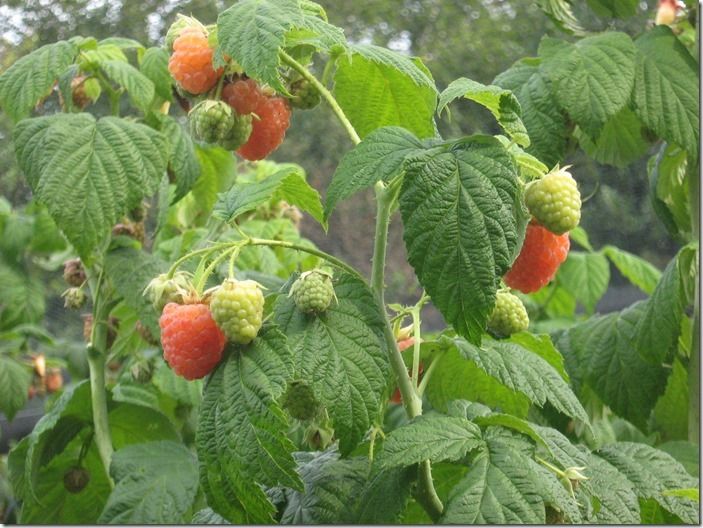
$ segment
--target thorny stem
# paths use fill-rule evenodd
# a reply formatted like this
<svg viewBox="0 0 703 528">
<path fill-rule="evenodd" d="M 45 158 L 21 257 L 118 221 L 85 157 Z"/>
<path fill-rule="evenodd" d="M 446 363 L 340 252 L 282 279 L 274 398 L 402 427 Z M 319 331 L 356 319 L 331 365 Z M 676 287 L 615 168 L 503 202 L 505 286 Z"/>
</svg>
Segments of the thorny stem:
<svg viewBox="0 0 703 528">
<path fill-rule="evenodd" d="M 337 117 L 346 130 L 349 136 L 356 146 L 361 140 L 354 128 L 342 109 L 339 105 L 334 97 L 326 87 L 304 66 L 298 62 L 292 57 L 285 52 L 281 50 L 280 55 L 282 61 L 298 72 L 315 87 L 330 106 Z"/>
</svg>

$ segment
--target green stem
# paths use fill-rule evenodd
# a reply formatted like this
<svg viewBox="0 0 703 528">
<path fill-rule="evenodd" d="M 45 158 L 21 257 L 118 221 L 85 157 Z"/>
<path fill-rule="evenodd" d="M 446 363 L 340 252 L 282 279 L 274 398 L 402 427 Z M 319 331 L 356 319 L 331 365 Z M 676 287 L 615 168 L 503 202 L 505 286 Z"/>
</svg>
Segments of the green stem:
<svg viewBox="0 0 703 528">
<path fill-rule="evenodd" d="M 374 251 L 372 261 L 372 267 L 371 286 L 378 300 L 385 324 L 384 332 L 390 355 L 389 359 L 397 380 L 399 389 L 408 417 L 412 419 L 422 414 L 422 401 L 416 389 L 406 367 L 394 336 L 388 316 L 385 312 L 384 289 L 384 276 L 388 231 L 392 208 L 400 189 L 399 185 L 386 185 L 380 181 L 375 184 L 377 207 L 377 212 Z M 416 498 L 434 522 L 439 519 L 443 510 L 443 506 L 435 491 L 429 460 L 424 460 L 418 466 L 418 486 Z M 416 324 L 415 333 L 415 338 L 419 340 L 419 329 Z M 413 320 L 419 321 L 419 314 L 413 313 Z M 412 370 L 416 373 L 418 368 L 415 364 Z"/>
<path fill-rule="evenodd" d="M 98 449 L 99 454 L 106 471 L 109 471 L 113 448 L 111 440 L 108 417 L 105 377 L 105 364 L 107 353 L 108 319 L 110 306 L 102 297 L 102 274 L 96 280 L 94 276 L 89 277 L 93 299 L 93 325 L 91 335 L 91 341 L 87 347 L 87 355 L 89 371 L 95 441 Z"/>
<path fill-rule="evenodd" d="M 315 87 L 327 102 L 347 132 L 354 144 L 358 144 L 361 140 L 353 126 L 336 100 L 329 90 L 305 67 L 288 54 L 281 50 L 280 53 L 281 60 L 299 73 Z"/>
<path fill-rule="evenodd" d="M 417 390 L 419 396 L 422 397 L 433 372 L 439 363 L 439 356 L 435 356 L 427 369 L 424 373 L 423 378 L 420 383 Z"/>
</svg>

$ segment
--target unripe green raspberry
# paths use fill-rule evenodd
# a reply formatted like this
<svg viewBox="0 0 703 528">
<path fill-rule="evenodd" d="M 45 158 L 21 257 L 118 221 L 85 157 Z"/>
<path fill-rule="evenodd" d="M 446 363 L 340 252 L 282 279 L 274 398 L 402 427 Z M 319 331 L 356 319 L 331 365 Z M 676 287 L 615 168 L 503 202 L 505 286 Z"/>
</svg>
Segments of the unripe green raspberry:
<svg viewBox="0 0 703 528">
<path fill-rule="evenodd" d="M 291 95 L 289 99 L 290 105 L 294 108 L 305 110 L 314 108 L 320 103 L 321 99 L 320 91 L 306 79 L 301 79 L 292 83 L 289 88 Z"/>
<path fill-rule="evenodd" d="M 186 298 L 193 290 L 188 273 L 179 271 L 175 273 L 173 277 L 169 279 L 167 274 L 162 274 L 153 279 L 145 289 L 143 294 L 151 301 L 155 309 L 160 313 L 166 304 L 173 302 L 178 304 L 182 304 Z"/>
<path fill-rule="evenodd" d="M 232 279 L 226 279 L 212 294 L 210 302 L 210 310 L 216 323 L 231 342 L 242 344 L 248 344 L 256 337 L 262 325 L 264 302 L 264 298 L 260 284 L 252 280 L 239 281 Z"/>
<path fill-rule="evenodd" d="M 550 231 L 558 235 L 564 234 L 577 226 L 580 220 L 581 210 L 581 199 L 576 182 L 565 167 L 548 174 L 539 180 L 533 182 L 528 185 L 525 194 L 525 202 L 530 212 L 538 222 Z"/>
<path fill-rule="evenodd" d="M 496 297 L 496 302 L 491 316 L 488 322 L 488 330 L 498 337 L 507 337 L 515 333 L 527 330 L 529 325 L 529 318 L 525 307 L 520 299 L 513 294 L 505 291 L 498 291 Z"/>
<path fill-rule="evenodd" d="M 281 404 L 293 418 L 303 421 L 309 420 L 316 416 L 320 409 L 320 404 L 316 398 L 312 389 L 306 382 L 299 380 L 290 382 L 281 400 Z"/>
<path fill-rule="evenodd" d="M 293 299 L 297 307 L 305 313 L 322 313 L 328 308 L 332 300 L 335 296 L 334 289 L 332 284 L 331 275 L 321 270 L 314 270 L 302 273 L 292 286 L 289 294 Z"/>
<path fill-rule="evenodd" d="M 220 146 L 228 150 L 236 150 L 247 142 L 252 132 L 253 127 L 251 115 L 241 115 L 232 109 L 233 124 L 229 130 L 218 142 Z"/>
<path fill-rule="evenodd" d="M 77 310 L 81 308 L 85 305 L 87 298 L 85 292 L 81 288 L 75 287 L 71 287 L 65 291 L 62 295 L 64 298 L 64 304 L 65 308 Z"/>
</svg>

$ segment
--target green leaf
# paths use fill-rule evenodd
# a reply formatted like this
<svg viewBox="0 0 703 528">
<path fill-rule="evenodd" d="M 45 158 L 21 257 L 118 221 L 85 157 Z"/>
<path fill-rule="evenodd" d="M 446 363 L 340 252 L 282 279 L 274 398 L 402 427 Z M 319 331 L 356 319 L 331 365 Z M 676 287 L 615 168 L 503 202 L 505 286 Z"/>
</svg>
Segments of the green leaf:
<svg viewBox="0 0 703 528">
<path fill-rule="evenodd" d="M 683 489 L 672 489 L 663 491 L 662 495 L 666 496 L 677 497 L 681 497 L 690 499 L 696 502 L 700 502 L 699 489 L 697 488 L 687 488 Z"/>
<path fill-rule="evenodd" d="M 642 133 L 642 123 L 633 111 L 624 106 L 618 113 L 606 122 L 595 141 L 579 129 L 576 129 L 575 134 L 582 149 L 592 158 L 600 163 L 612 165 L 623 169 L 647 153 L 649 146 Z"/>
<path fill-rule="evenodd" d="M 668 371 L 661 366 L 648 363 L 642 359 L 637 348 L 633 345 L 636 325 L 646 310 L 646 302 L 638 302 L 622 311 L 598 317 L 593 317 L 586 322 L 573 326 L 559 338 L 556 344 L 566 359 L 569 373 L 572 379 L 583 380 L 593 389 L 600 399 L 616 413 L 644 430 L 651 411 L 664 389 Z"/>
<path fill-rule="evenodd" d="M 83 258 L 105 240 L 114 224 L 130 209 L 139 204 L 144 196 L 148 196 L 157 189 L 166 164 L 167 148 L 163 137 L 149 127 L 114 117 L 104 117 L 97 121 L 89 114 L 63 114 L 24 120 L 15 127 L 15 144 L 17 159 L 39 201 L 46 204 L 51 216 Z"/>
<path fill-rule="evenodd" d="M 158 47 L 151 47 L 146 50 L 139 65 L 141 73 L 149 79 L 154 85 L 155 92 L 158 96 L 167 101 L 172 101 L 173 97 L 172 93 L 173 81 L 168 69 L 169 54 L 165 49 Z"/>
<path fill-rule="evenodd" d="M 544 504 L 534 484 L 529 462 L 526 455 L 507 442 L 493 440 L 488 442 L 488 449 L 480 453 L 472 463 L 468 472 L 451 492 L 444 509 L 440 522 L 444 524 L 543 524 L 545 520 Z"/>
<path fill-rule="evenodd" d="M 230 524 L 221 516 L 208 507 L 198 511 L 194 514 L 190 524 L 200 525 L 205 524 L 225 525 Z"/>
<path fill-rule="evenodd" d="M 466 142 L 462 148 L 423 157 L 408 168 L 399 199 L 404 228 L 404 238 L 409 260 L 421 284 L 432 298 L 432 302 L 458 333 L 473 342 L 478 342 L 495 303 L 495 295 L 501 277 L 509 270 L 523 239 L 527 216 L 521 201 L 521 191 L 514 159 L 494 138 L 479 137 Z"/>
<path fill-rule="evenodd" d="M 564 366 L 564 359 L 560 352 L 555 347 L 549 335 L 545 334 L 532 334 L 528 332 L 522 332 L 513 334 L 509 337 L 508 341 L 515 343 L 525 349 L 538 355 L 553 367 L 561 376 L 564 380 L 568 382 L 569 378 Z"/>
<path fill-rule="evenodd" d="M 196 151 L 196 147 L 190 135 L 176 119 L 166 115 L 159 114 L 155 116 L 159 124 L 158 128 L 163 134 L 169 145 L 168 171 L 171 178 L 175 180 L 176 188 L 171 203 L 177 202 L 193 188 L 201 173 L 201 166 Z"/>
<path fill-rule="evenodd" d="M 542 177 L 549 172 L 549 168 L 543 163 L 531 154 L 529 154 L 516 144 L 503 135 L 496 135 L 496 137 L 513 156 L 518 166 L 521 178 L 526 181 Z"/>
<path fill-rule="evenodd" d="M 587 37 L 574 44 L 560 42 L 559 48 L 550 53 L 544 52 L 545 38 L 540 45 L 540 54 L 543 58 L 542 66 L 552 81 L 555 96 L 559 104 L 589 136 L 596 137 L 603 126 L 611 117 L 616 115 L 630 100 L 634 79 L 634 70 L 635 48 L 629 36 L 619 32 L 607 32 L 598 35 Z"/>
<path fill-rule="evenodd" d="M 658 364 L 670 358 L 679 335 L 681 318 L 683 314 L 684 304 L 684 296 L 681 271 L 679 267 L 680 260 L 688 247 L 684 247 L 675 258 L 671 260 L 664 271 L 660 280 L 650 298 L 646 303 L 644 313 L 635 326 L 633 338 L 633 347 L 639 351 L 641 357 L 647 361 Z"/>
<path fill-rule="evenodd" d="M 654 409 L 654 422 L 651 429 L 659 431 L 664 439 L 688 439 L 688 410 L 689 406 L 688 373 L 682 362 L 675 358 L 672 364 L 672 371 L 668 378 L 664 394 L 658 400 Z"/>
<path fill-rule="evenodd" d="M 631 483 L 626 477 L 604 459 L 590 453 L 586 458 L 584 465 L 588 468 L 589 481 L 587 481 L 590 494 L 594 497 L 589 499 L 594 510 L 589 516 L 588 520 L 597 524 L 637 524 L 641 523 L 639 505 L 636 492 Z"/>
<path fill-rule="evenodd" d="M 603 447 L 598 451 L 598 455 L 606 460 L 624 474 L 633 483 L 638 495 L 643 498 L 653 498 L 668 511 L 678 516 L 687 524 L 695 524 L 699 523 L 698 514 L 698 504 L 694 501 L 683 497 L 667 496 L 662 493 L 668 489 L 695 487 L 699 481 L 688 474 L 682 465 L 668 454 L 644 444 L 625 442 L 621 442 Z"/>
<path fill-rule="evenodd" d="M 408 130 L 420 138 L 432 137 L 437 135 L 433 118 L 437 102 L 437 92 L 432 77 L 419 59 L 413 59 L 387 49 L 371 45 L 353 45 L 351 58 L 340 57 L 335 75 L 334 95 L 359 135 L 363 138 L 376 129 L 386 126 L 399 126 Z"/>
<path fill-rule="evenodd" d="M 485 341 L 481 347 L 476 346 L 457 338 L 456 345 L 462 355 L 504 385 L 527 396 L 532 402 L 541 407 L 547 402 L 566 415 L 588 424 L 588 416 L 566 382 L 550 364 L 539 356 L 516 344 L 498 341 Z"/>
<path fill-rule="evenodd" d="M 149 78 L 134 67 L 128 63 L 117 60 L 109 60 L 101 63 L 100 65 L 110 79 L 122 88 L 126 90 L 133 104 L 144 112 L 147 111 L 154 97 L 155 91 L 155 85 Z"/>
<path fill-rule="evenodd" d="M 659 450 L 666 452 L 682 464 L 689 474 L 697 478 L 699 475 L 699 445 L 686 441 L 671 441 L 657 446 Z"/>
<path fill-rule="evenodd" d="M 273 325 L 266 325 L 252 343 L 232 351 L 211 375 L 204 392 L 196 441 L 201 467 L 201 483 L 212 509 L 233 523 L 244 519 L 251 523 L 272 521 L 273 508 L 259 485 L 274 486 L 280 484 L 294 488 L 303 486 L 296 472 L 292 453 L 294 446 L 286 435 L 288 425 L 284 413 L 275 401 L 283 392 L 293 373 L 293 359 L 284 334 Z"/>
<path fill-rule="evenodd" d="M 27 273 L 23 273 L 0 262 L 0 289 L 3 293 L 0 303 L 0 329 L 10 329 L 22 324 L 36 324 L 42 321 L 45 311 L 45 288 L 42 283 Z"/>
<path fill-rule="evenodd" d="M 583 305 L 588 315 L 593 313 L 599 301 L 606 292 L 608 287 L 610 276 L 610 270 L 608 260 L 601 254 L 570 251 L 566 260 L 559 268 L 556 279 L 560 287 L 562 287 Z"/>
<path fill-rule="evenodd" d="M 45 45 L 18 60 L 0 75 L 0 106 L 15 122 L 28 116 L 39 100 L 51 93 L 54 83 L 63 72 L 73 62 L 77 52 L 76 47 L 71 43 L 62 40 L 55 43 Z"/>
<path fill-rule="evenodd" d="M 611 245 L 602 247 L 602 251 L 610 260 L 620 272 L 624 276 L 634 285 L 648 295 L 652 294 L 661 277 L 661 272 L 654 266 L 645 260 L 633 254 Z"/>
<path fill-rule="evenodd" d="M 571 7 L 571 2 L 568 0 L 538 0 L 537 4 L 552 21 L 562 30 L 568 33 L 578 36 L 582 36 L 588 34 L 574 14 Z"/>
<path fill-rule="evenodd" d="M 332 421 L 341 452 L 346 455 L 359 443 L 372 424 L 379 420 L 383 399 L 387 395 L 390 373 L 382 313 L 373 294 L 363 282 L 348 274 L 339 272 L 333 280 L 337 300 L 320 316 L 309 316 L 298 310 L 291 298 L 281 296 L 275 303 L 275 319 L 287 336 L 295 358 L 296 377 L 305 381 L 312 387 L 318 400 L 324 405 Z"/>
<path fill-rule="evenodd" d="M 102 40 L 97 44 L 100 46 L 113 46 L 117 47 L 121 49 L 143 49 L 144 47 L 141 43 L 133 39 L 121 37 L 109 37 Z"/>
<path fill-rule="evenodd" d="M 116 484 L 98 521 L 105 524 L 176 524 L 183 523 L 197 492 L 198 465 L 194 455 L 182 444 L 168 441 L 136 443 L 118 450 L 112 456 L 110 472 Z"/>
<path fill-rule="evenodd" d="M 202 380 L 195 380 L 189 381 L 177 375 L 170 369 L 166 363 L 161 363 L 154 373 L 152 380 L 153 384 L 158 388 L 160 392 L 172 398 L 182 404 L 194 407 L 199 406 L 202 398 L 201 396 L 203 384 Z"/>
<path fill-rule="evenodd" d="M 23 524 L 34 524 L 75 525 L 85 523 L 96 524 L 110 492 L 111 486 L 102 463 L 95 442 L 90 442 L 81 465 L 88 471 L 90 477 L 86 486 L 78 493 L 70 493 L 64 486 L 64 476 L 68 470 L 75 468 L 81 452 L 82 444 L 87 441 L 88 431 L 73 439 L 61 453 L 38 471 L 34 493 L 24 494 L 19 520 Z"/>
<path fill-rule="evenodd" d="M 0 410 L 6 415 L 8 420 L 12 421 L 17 411 L 23 408 L 27 400 L 29 386 L 32 379 L 31 371 L 28 367 L 13 359 L 0 354 Z"/>
<path fill-rule="evenodd" d="M 358 191 L 374 184 L 378 181 L 388 182 L 402 171 L 407 157 L 422 150 L 424 146 L 412 133 L 400 127 L 384 127 L 373 131 L 351 150 L 346 153 L 334 173 L 326 194 L 324 217 L 326 221 L 337 203 Z"/>
<path fill-rule="evenodd" d="M 588 4 L 597 15 L 602 17 L 619 18 L 628 18 L 635 15 L 637 11 L 638 1 L 636 0 L 587 0 Z"/>
<path fill-rule="evenodd" d="M 226 192 L 219 195 L 213 214 L 229 223 L 243 213 L 253 210 L 260 205 L 268 201 L 275 195 L 311 214 L 317 221 L 326 226 L 323 216 L 319 193 L 305 181 L 304 177 L 297 168 L 292 167 L 281 170 L 256 183 L 243 183 L 234 185 Z"/>
<path fill-rule="evenodd" d="M 29 437 L 29 443 L 25 468 L 25 481 L 28 487 L 28 495 L 35 495 L 40 498 L 38 486 L 40 482 L 39 476 L 41 467 L 47 465 L 54 457 L 63 452 L 66 447 L 78 434 L 85 425 L 92 423 L 92 408 L 90 396 L 90 384 L 87 379 L 66 389 L 47 413 L 38 421 Z"/>
<path fill-rule="evenodd" d="M 509 89 L 505 89 L 495 85 L 484 85 L 467 78 L 460 78 L 451 82 L 447 88 L 440 94 L 437 112 L 440 113 L 452 101 L 461 97 L 468 99 L 482 105 L 490 111 L 507 134 L 519 145 L 527 148 L 530 144 L 530 139 L 521 118 L 522 111 L 520 104 L 515 96 Z"/>
<path fill-rule="evenodd" d="M 432 462 L 437 462 L 447 460 L 455 461 L 461 459 L 471 450 L 483 445 L 480 429 L 476 425 L 465 418 L 439 415 L 421 416 L 413 420 L 408 424 L 395 429 L 388 434 L 379 457 L 379 463 L 386 467 L 412 465 L 428 459 Z"/>
<path fill-rule="evenodd" d="M 119 296 L 123 298 L 126 304 L 138 314 L 141 322 L 151 331 L 154 336 L 159 336 L 160 332 L 158 322 L 159 315 L 143 293 L 146 287 L 153 278 L 167 270 L 168 265 L 156 256 L 131 247 L 121 247 L 108 252 L 105 259 L 105 270 Z"/>
<path fill-rule="evenodd" d="M 650 198 L 656 213 L 675 237 L 690 236 L 691 231 L 690 192 L 689 175 L 690 171 L 687 152 L 674 144 L 663 143 L 658 154 L 652 157 L 648 165 L 650 184 Z"/>
<path fill-rule="evenodd" d="M 566 150 L 567 130 L 566 118 L 559 108 L 553 91 L 552 84 L 545 72 L 540 67 L 540 59 L 526 58 L 518 61 L 494 79 L 493 84 L 509 89 L 519 101 L 522 111 L 522 120 L 529 136 L 531 142 L 527 152 L 534 155 L 549 166 L 553 166 L 562 161 Z"/>
<path fill-rule="evenodd" d="M 583 227 L 577 226 L 569 232 L 569 236 L 571 241 L 575 242 L 585 249 L 589 251 L 593 251 L 593 248 L 589 240 L 588 234 Z"/>
<path fill-rule="evenodd" d="M 637 49 L 635 83 L 632 97 L 635 111 L 644 124 L 662 138 L 686 149 L 692 157 L 697 156 L 699 138 L 698 125 L 699 121 L 698 90 L 698 66 L 685 47 L 672 32 L 668 26 L 660 25 L 643 34 L 635 43 Z"/>
<path fill-rule="evenodd" d="M 225 54 L 230 56 L 251 76 L 270 85 L 278 91 L 286 93 L 278 72 L 279 58 L 279 51 L 283 48 L 287 33 L 293 29 L 306 29 L 315 36 L 314 43 L 318 46 L 328 50 L 336 46 L 344 47 L 345 41 L 341 29 L 331 26 L 310 11 L 302 8 L 298 0 L 241 0 L 220 14 L 217 23 L 217 31 L 220 49 Z"/>
<path fill-rule="evenodd" d="M 428 384 L 426 394 L 433 408 L 445 410 L 450 402 L 461 399 L 483 403 L 494 408 L 499 408 L 504 411 L 519 416 L 526 416 L 531 402 L 523 395 L 503 385 L 487 374 L 473 363 L 464 359 L 454 345 L 446 350 L 435 360 L 437 364 Z M 470 384 L 466 382 L 467 378 L 471 380 Z"/>
<path fill-rule="evenodd" d="M 113 447 L 117 450 L 129 445 L 162 440 L 179 441 L 179 434 L 166 416 L 157 410 L 141 405 L 136 405 L 124 403 L 109 412 L 108 418 Z"/>
</svg>

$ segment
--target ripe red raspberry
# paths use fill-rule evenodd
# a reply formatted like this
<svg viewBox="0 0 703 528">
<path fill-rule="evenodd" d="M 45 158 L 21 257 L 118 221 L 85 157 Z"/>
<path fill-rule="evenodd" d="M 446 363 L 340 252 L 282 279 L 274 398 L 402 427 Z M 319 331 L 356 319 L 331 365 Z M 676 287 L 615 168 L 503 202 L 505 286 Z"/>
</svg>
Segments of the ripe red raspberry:
<svg viewBox="0 0 703 528">
<path fill-rule="evenodd" d="M 223 71 L 222 67 L 215 71 L 212 65 L 213 51 L 209 46 L 207 36 L 201 28 L 195 27 L 189 27 L 182 30 L 179 36 L 173 43 L 174 52 L 170 58 L 168 67 L 172 76 L 182 88 L 193 94 L 202 94 L 214 87 Z"/>
<path fill-rule="evenodd" d="M 159 321 L 161 332 L 161 340 L 164 352 L 164 357 L 175 373 L 189 380 L 201 378 L 208 374 L 220 361 L 225 344 L 225 336 L 217 326 L 211 315 L 209 307 L 204 304 L 193 304 L 181 305 L 174 303 L 170 303 L 165 306 Z"/>
<path fill-rule="evenodd" d="M 222 99 L 232 106 L 240 115 L 255 114 L 252 124 L 252 132 L 247 142 L 237 150 L 238 154 L 247 160 L 254 161 L 263 159 L 280 146 L 285 136 L 286 131 L 290 124 L 290 108 L 286 100 L 280 97 L 269 97 L 264 94 L 256 81 L 252 79 L 239 80 L 224 87 L 222 95 Z"/>
<path fill-rule="evenodd" d="M 568 232 L 562 235 L 556 235 L 537 223 L 533 222 L 528 225 L 524 242 L 520 252 L 512 267 L 505 276 L 504 280 L 507 285 L 524 293 L 529 293 L 537 291 L 547 284 L 554 276 L 561 263 L 566 259 L 570 245 Z"/>
<path fill-rule="evenodd" d="M 250 114 L 256 111 L 260 104 L 265 102 L 266 98 L 263 94 L 258 83 L 253 79 L 243 79 L 224 85 L 222 92 L 222 99 L 237 111 L 238 114 L 243 115 Z"/>
</svg>

